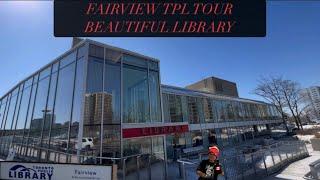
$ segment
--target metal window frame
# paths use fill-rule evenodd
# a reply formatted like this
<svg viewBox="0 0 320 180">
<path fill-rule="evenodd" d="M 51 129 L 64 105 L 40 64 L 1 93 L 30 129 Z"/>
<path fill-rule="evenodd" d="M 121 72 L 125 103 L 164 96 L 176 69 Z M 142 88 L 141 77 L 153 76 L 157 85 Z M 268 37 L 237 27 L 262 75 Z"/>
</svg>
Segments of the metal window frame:
<svg viewBox="0 0 320 180">
<path fill-rule="evenodd" d="M 30 146 L 29 141 L 31 129 L 32 121 L 34 115 L 35 105 L 37 98 L 37 94 L 38 90 L 39 80 L 40 76 L 39 73 L 34 76 L 37 76 L 37 78 L 36 82 L 32 84 L 32 88 L 34 85 L 36 89 L 35 88 L 35 93 L 33 103 L 31 112 L 30 123 L 28 131 L 27 135 L 28 133 L 26 144 L 26 152 L 28 152 L 29 146 Z"/>
<path fill-rule="evenodd" d="M 145 60 L 147 64 L 147 80 L 148 92 L 148 96 L 149 112 L 149 117 L 147 121 L 149 122 L 142 122 L 142 123 L 148 123 L 153 123 L 152 116 L 152 109 L 151 104 L 151 100 L 150 96 L 151 98 L 150 91 L 150 69 L 149 65 L 150 66 L 148 61 Z M 140 121 L 136 123 L 141 123 Z M 152 144 L 152 141 L 151 142 Z"/>
<path fill-rule="evenodd" d="M 54 93 L 53 103 L 52 110 L 52 114 L 56 113 L 55 112 L 56 99 L 57 95 L 57 89 L 59 81 L 60 69 L 60 61 L 55 62 L 59 64 L 57 64 L 58 67 L 56 68 L 58 68 L 56 72 L 57 74 L 56 82 L 55 84 L 55 88 L 53 93 Z M 54 118 L 54 115 L 53 117 L 52 115 L 49 129 L 48 139 L 49 139 L 48 144 L 49 150 L 51 147 L 51 138 L 52 126 Z M 49 158 L 49 153 L 47 152 L 46 160 L 48 161 L 50 157 Z M 55 64 L 54 62 L 53 65 Z"/>
<path fill-rule="evenodd" d="M 29 78 L 32 78 L 38 74 L 43 70 L 54 64 L 58 62 L 63 58 L 67 56 L 73 51 L 79 47 L 80 47 L 84 44 L 90 40 L 86 39 L 84 40 L 83 40 L 67 51 L 56 58 L 52 61 L 47 64 L 35 72 L 31 74 L 32 75 L 26 77 L 26 78 L 21 81 L 7 92 L 7 93 L 2 96 L 1 96 L 0 100 L 1 99 L 7 95 L 11 93 L 11 91 L 12 91 L 22 83 L 29 80 Z"/>
<path fill-rule="evenodd" d="M 77 157 L 78 163 L 81 163 L 80 154 L 81 156 L 81 151 L 82 145 L 81 147 L 82 142 L 84 126 L 84 121 L 85 103 L 85 96 L 87 89 L 87 83 L 88 77 L 87 79 L 88 71 L 88 67 L 89 49 L 89 43 L 85 41 L 84 45 L 83 45 L 85 50 L 83 58 L 84 63 L 83 70 L 83 79 L 84 77 L 83 86 L 83 91 L 82 98 L 80 106 L 81 108 L 80 112 L 79 127 L 78 133 L 77 152 Z"/>
<path fill-rule="evenodd" d="M 13 114 L 12 121 L 10 129 L 11 131 L 13 127 L 14 122 L 15 124 L 16 115 L 18 112 L 17 107 L 19 103 L 20 105 L 21 97 L 20 93 L 21 85 L 20 83 L 20 87 L 19 85 L 17 96 L 16 94 L 17 98 L 15 104 L 14 110 Z"/>
<path fill-rule="evenodd" d="M 15 117 L 17 105 L 19 100 L 20 90 L 21 87 L 20 86 L 16 88 L 11 92 L 10 103 L 7 114 L 5 126 L 4 124 L 4 136 L 6 136 L 12 129 Z M 11 103 L 12 98 L 12 94 L 17 88 L 18 90 L 17 94 L 13 95 L 14 97 L 15 95 L 17 99 L 13 103 L 14 107 L 13 111 L 12 118 L 9 117 L 9 120 L 8 118 L 8 114 L 10 109 Z M 5 145 L 3 151 L 4 149 L 4 153 L 5 153 L 7 148 L 8 150 L 12 142 L 12 140 L 8 140 L 4 139 L 4 141 Z M 11 119 L 11 124 L 10 128 L 6 129 L 5 127 L 8 121 L 10 121 L 10 119 Z"/>
<path fill-rule="evenodd" d="M 72 95 L 71 101 L 70 116 L 69 122 L 68 129 L 67 145 L 66 150 L 68 154 L 70 151 L 70 137 L 72 121 L 73 115 L 74 102 L 75 90 L 76 92 L 75 88 L 77 76 L 77 72 L 78 58 L 78 54 L 79 48 L 78 48 L 73 51 L 77 51 L 75 53 L 75 61 L 67 65 L 67 66 L 73 63 L 75 63 L 75 65 L 73 77 Z M 67 156 L 66 162 L 70 161 L 68 160 L 69 156 Z"/>
<path fill-rule="evenodd" d="M 104 100 L 105 84 L 105 74 L 106 68 L 105 70 L 106 60 L 106 49 L 105 47 L 101 47 L 103 48 L 103 66 L 102 70 L 103 68 L 102 77 L 103 75 L 102 80 L 102 91 L 101 106 L 102 110 L 101 111 L 100 130 L 100 150 L 99 154 L 101 158 L 102 156 L 102 151 L 104 131 L 103 127 L 104 123 L 103 120 L 104 122 Z M 100 164 L 102 164 L 102 162 L 100 159 Z"/>
<path fill-rule="evenodd" d="M 124 140 L 122 131 L 123 125 L 123 107 L 124 103 L 123 98 L 124 100 L 123 95 L 123 55 L 122 53 L 120 60 L 120 90 L 121 91 L 120 94 L 120 158 L 123 158 L 123 143 L 124 145 L 123 140 Z"/>
<path fill-rule="evenodd" d="M 15 137 L 16 131 L 17 123 L 19 119 L 18 120 L 20 113 L 21 103 L 22 101 L 25 83 L 23 82 L 21 85 L 20 83 L 21 91 L 20 90 L 19 88 L 19 92 L 21 92 L 19 104 L 18 107 L 16 119 L 14 127 L 13 136 L 12 140 L 11 138 L 10 146 L 13 142 Z M 13 126 L 11 129 L 13 130 Z"/>
<path fill-rule="evenodd" d="M 49 80 L 47 93 L 45 107 L 44 111 L 45 111 L 43 116 L 43 120 L 41 129 L 40 144 L 39 146 L 42 147 L 43 136 L 44 126 L 47 115 L 47 111 L 49 96 L 51 85 L 52 74 L 53 68 L 53 64 L 50 64 L 52 65 L 48 67 L 50 67 Z M 42 152 L 42 150 L 40 150 L 40 152 L 38 156 L 38 161 L 40 161 Z M 40 79 L 40 75 L 39 73 L 39 77 Z"/>
<path fill-rule="evenodd" d="M 23 144 L 24 141 L 23 140 L 25 138 L 26 132 L 25 133 L 26 129 L 26 128 L 28 120 L 29 112 L 31 101 L 32 94 L 34 90 L 33 84 L 34 80 L 34 77 L 32 77 L 31 85 L 28 87 L 30 87 L 30 91 L 29 95 L 27 108 L 25 120 L 24 125 L 22 137 L 22 140 L 21 144 Z M 26 150 L 25 148 L 25 152 L 22 153 L 25 153 L 26 151 Z M 20 152 L 18 153 L 21 153 L 21 149 Z"/>
<path fill-rule="evenodd" d="M 7 105 L 5 111 L 5 115 L 3 121 L 1 125 L 1 128 L 3 131 L 1 136 L 5 135 L 5 129 L 7 118 L 11 103 L 12 92 L 11 91 L 7 99 Z"/>
<path fill-rule="evenodd" d="M 8 111 L 8 110 L 10 107 L 11 98 L 11 94 L 12 93 L 8 94 L 6 105 L 4 112 L 3 120 L 1 124 L 1 130 L 3 130 L 0 134 L 2 136 L 6 135 L 5 134 L 5 127 Z M 5 148 L 5 144 L 1 144 L 0 151 L 2 153 L 4 152 Z"/>
</svg>

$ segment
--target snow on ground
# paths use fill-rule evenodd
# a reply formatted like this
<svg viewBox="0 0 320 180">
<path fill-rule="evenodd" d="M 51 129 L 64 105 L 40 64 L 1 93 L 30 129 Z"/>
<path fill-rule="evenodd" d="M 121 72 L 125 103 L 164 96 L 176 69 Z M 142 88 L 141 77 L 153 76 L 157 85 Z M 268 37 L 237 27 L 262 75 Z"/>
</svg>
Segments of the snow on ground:
<svg viewBox="0 0 320 180">
<path fill-rule="evenodd" d="M 304 141 L 306 143 L 311 143 L 310 139 L 315 137 L 313 136 L 315 135 L 296 135 L 296 137 L 300 140 Z"/>
<path fill-rule="evenodd" d="M 304 180 L 304 178 L 303 178 L 310 170 L 309 164 L 319 159 L 320 159 L 320 151 L 313 151 L 311 144 L 307 144 L 307 148 L 310 155 L 310 157 L 305 158 L 301 160 L 295 162 L 291 164 L 284 169 L 280 172 L 276 174 L 270 176 L 262 180 L 264 180 L 288 179 L 293 180 Z"/>
<path fill-rule="evenodd" d="M 320 128 L 320 125 L 303 125 L 303 129 L 306 130 L 307 129 L 311 129 Z"/>
</svg>

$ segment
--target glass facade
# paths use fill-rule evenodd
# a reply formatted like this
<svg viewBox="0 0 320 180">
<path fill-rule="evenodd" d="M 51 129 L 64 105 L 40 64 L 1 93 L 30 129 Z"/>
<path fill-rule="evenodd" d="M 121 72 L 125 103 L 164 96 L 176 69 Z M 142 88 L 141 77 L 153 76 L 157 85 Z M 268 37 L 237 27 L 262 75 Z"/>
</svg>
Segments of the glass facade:
<svg viewBox="0 0 320 180">
<path fill-rule="evenodd" d="M 173 94 L 165 92 L 163 95 L 163 101 L 164 107 L 163 107 L 165 122 L 180 122 L 187 121 L 191 124 L 212 123 L 220 123 L 234 121 L 244 121 L 267 120 L 274 120 L 279 119 L 280 115 L 274 106 L 267 104 L 249 102 L 245 102 L 240 100 L 226 100 L 214 98 L 204 98 L 192 96 L 184 95 Z M 184 119 L 183 112 L 183 106 L 187 107 L 187 111 L 184 113 L 187 113 L 188 120 Z M 182 101 L 183 97 L 187 99 L 187 102 Z"/>
<path fill-rule="evenodd" d="M 124 55 L 123 58 L 123 109 L 124 107 L 123 116 L 123 123 L 136 123 L 157 122 L 162 122 L 161 116 L 160 95 L 160 89 L 159 72 L 156 67 L 150 67 L 151 63 L 145 60 L 137 58 L 132 56 Z"/>
<path fill-rule="evenodd" d="M 181 96 L 172 94 L 163 94 L 163 98 L 164 108 L 163 106 L 164 116 L 165 122 L 183 122 L 184 119 L 183 118 L 182 101 Z"/>
<path fill-rule="evenodd" d="M 77 56 L 78 49 L 74 49 L 51 64 L 42 69 L 24 81 L 17 85 L 15 89 L 11 91 L 1 99 L 0 111 L 1 127 L 1 153 L 7 156 L 9 148 L 15 147 L 17 156 L 31 156 L 37 160 L 48 160 L 51 154 L 47 154 L 49 149 L 56 151 L 67 152 L 73 152 L 74 148 L 75 136 L 78 136 L 79 127 L 81 99 L 83 98 L 83 77 L 84 79 L 83 70 L 84 68 L 83 57 Z M 77 71 L 79 75 L 76 76 Z"/>
<path fill-rule="evenodd" d="M 234 147 L 240 145 L 245 141 L 249 141 L 260 136 L 268 135 L 271 133 L 267 129 L 268 124 L 281 118 L 275 107 L 269 104 L 245 100 L 237 98 L 232 98 L 220 96 L 195 95 L 194 93 L 184 89 L 176 89 L 175 87 L 163 86 L 163 102 L 164 120 L 169 123 L 184 122 L 188 122 L 189 126 L 189 132 L 177 134 L 166 135 L 166 141 L 167 157 L 169 161 L 175 160 L 180 157 L 186 156 L 188 157 L 192 152 L 196 154 L 200 151 L 205 149 L 211 145 L 215 144 L 222 148 Z M 238 125 L 231 125 L 230 122 L 235 123 L 242 123 Z M 218 128 L 216 123 L 219 123 Z M 256 125 L 257 123 L 261 125 Z"/>
</svg>

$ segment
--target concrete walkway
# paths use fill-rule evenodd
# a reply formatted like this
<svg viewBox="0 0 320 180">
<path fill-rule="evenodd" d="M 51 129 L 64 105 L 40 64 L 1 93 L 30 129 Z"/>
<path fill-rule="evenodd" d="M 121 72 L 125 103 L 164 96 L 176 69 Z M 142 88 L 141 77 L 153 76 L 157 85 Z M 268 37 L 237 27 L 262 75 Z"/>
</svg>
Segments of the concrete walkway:
<svg viewBox="0 0 320 180">
<path fill-rule="evenodd" d="M 319 159 L 320 159 L 320 151 L 313 151 L 311 144 L 307 144 L 307 148 L 310 155 L 310 157 L 297 161 L 291 164 L 286 167 L 281 171 L 262 180 L 306 180 L 302 177 L 310 171 L 309 164 Z"/>
</svg>

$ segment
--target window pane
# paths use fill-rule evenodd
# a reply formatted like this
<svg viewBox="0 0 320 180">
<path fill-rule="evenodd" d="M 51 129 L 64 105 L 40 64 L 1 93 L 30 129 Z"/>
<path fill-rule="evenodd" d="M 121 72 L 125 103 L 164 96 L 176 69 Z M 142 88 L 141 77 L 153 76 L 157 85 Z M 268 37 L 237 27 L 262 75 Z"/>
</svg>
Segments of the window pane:
<svg viewBox="0 0 320 180">
<path fill-rule="evenodd" d="M 111 49 L 107 49 L 106 47 L 105 52 L 105 59 L 115 62 L 120 62 L 120 61 L 122 58 L 122 53 L 118 51 Z"/>
<path fill-rule="evenodd" d="M 130 139 L 124 140 L 123 145 L 123 150 L 124 156 L 128 156 L 140 154 L 147 154 L 151 153 L 151 138 L 148 137 L 146 138 Z"/>
<path fill-rule="evenodd" d="M 183 122 L 182 105 L 181 100 L 181 96 L 175 95 L 168 95 L 169 110 L 171 122 Z"/>
<path fill-rule="evenodd" d="M 57 63 L 53 64 L 52 69 L 52 73 L 57 72 L 59 67 L 59 62 L 55 62 Z"/>
<path fill-rule="evenodd" d="M 234 118 L 234 112 L 233 107 L 231 101 L 225 101 L 225 107 L 227 112 L 226 116 L 227 114 L 227 120 L 234 120 L 235 116 Z"/>
<path fill-rule="evenodd" d="M 90 44 L 89 47 L 89 56 L 93 56 L 95 57 L 102 58 L 103 60 L 104 56 L 104 51 L 103 53 L 104 48 L 93 44 Z"/>
<path fill-rule="evenodd" d="M 62 151 L 66 150 L 67 145 L 68 131 L 69 123 L 70 123 L 72 99 L 74 79 L 75 65 L 75 63 L 73 63 L 60 70 L 58 79 L 56 99 L 54 111 L 55 121 L 53 122 L 51 134 L 51 142 L 50 140 L 51 146 L 56 149 Z"/>
<path fill-rule="evenodd" d="M 86 47 L 84 44 L 83 46 L 82 46 L 78 48 L 78 52 L 77 56 L 79 56 L 77 58 L 79 59 L 83 57 L 85 55 Z"/>
<path fill-rule="evenodd" d="M 121 81 L 120 72 L 120 64 L 116 63 L 111 63 L 107 62 L 105 65 L 105 71 L 104 76 L 105 74 L 104 83 L 105 87 L 104 88 L 104 118 L 103 122 L 108 124 L 115 123 L 120 123 L 120 92 L 121 94 L 120 85 Z"/>
<path fill-rule="evenodd" d="M 137 57 L 128 55 L 124 55 L 123 58 L 123 63 L 132 65 L 141 67 L 146 68 L 148 67 L 148 61 Z"/>
<path fill-rule="evenodd" d="M 34 79 L 30 78 L 29 79 L 25 81 L 24 88 L 25 89 L 31 86 L 32 84 L 32 80 Z"/>
<path fill-rule="evenodd" d="M 33 109 L 35 97 L 36 92 L 37 84 L 33 82 L 32 89 L 31 88 L 32 93 L 31 91 L 31 96 L 29 104 L 28 111 L 27 120 L 25 128 L 24 135 L 25 138 L 23 140 L 24 142 L 22 143 L 27 144 L 28 142 L 28 138 L 30 126 L 30 124 L 32 116 Z M 37 81 L 35 80 L 39 77 L 35 76 L 37 77 L 34 77 L 34 81 Z"/>
<path fill-rule="evenodd" d="M 124 122 L 128 123 L 149 122 L 149 104 L 148 85 L 147 70 L 130 66 L 124 65 L 123 74 L 124 75 L 123 80 L 124 110 L 123 114 Z"/>
<path fill-rule="evenodd" d="M 83 103 L 84 93 L 84 59 L 82 58 L 80 59 L 79 59 L 77 63 L 76 74 L 75 88 L 73 104 L 72 119 L 70 135 L 70 148 L 76 150 L 76 143 L 78 138 L 79 126 L 79 122 L 81 117 L 82 101 Z"/>
<path fill-rule="evenodd" d="M 12 139 L 13 135 L 12 137 L 13 131 L 12 133 L 12 128 L 14 125 L 15 110 L 19 100 L 18 99 L 19 97 L 17 93 L 18 91 L 18 89 L 16 89 L 14 90 L 15 94 L 11 98 L 9 107 L 6 119 L 5 126 L 5 132 L 4 130 L 5 135 L 5 139 L 1 140 L 1 144 L 5 144 L 5 147 L 2 148 L 2 150 L 5 150 L 4 153 L 5 156 L 8 152 L 10 142 L 11 144 Z"/>
<path fill-rule="evenodd" d="M 170 118 L 169 105 L 169 94 L 167 94 L 163 93 L 162 96 L 163 109 L 164 121 L 167 122 L 171 122 Z"/>
<path fill-rule="evenodd" d="M 214 101 L 217 113 L 218 122 L 223 122 L 225 119 L 225 114 L 223 104 L 221 100 L 217 100 L 215 101 Z"/>
<path fill-rule="evenodd" d="M 76 51 L 74 51 L 72 52 L 60 60 L 60 69 L 61 69 L 66 66 L 75 61 L 76 59 Z"/>
<path fill-rule="evenodd" d="M 0 110 L 0 129 L 2 129 L 2 123 L 5 123 L 3 122 L 5 115 L 5 111 L 7 104 L 7 98 L 8 96 L 4 97 L 2 100 L 2 104 Z M 0 134 L 1 136 L 1 132 Z"/>
<path fill-rule="evenodd" d="M 93 142 L 89 144 L 82 144 L 82 148 L 84 149 L 84 153 L 93 155 L 98 156 L 100 155 L 101 140 L 101 127 L 102 113 L 102 109 L 103 101 L 102 103 L 103 91 L 103 67 L 104 63 L 103 59 L 89 57 L 88 67 L 87 84 L 87 91 L 85 95 L 85 100 L 84 121 L 83 138 L 89 138 L 93 139 Z"/>
<path fill-rule="evenodd" d="M 46 109 L 46 104 L 47 96 L 49 85 L 49 78 L 48 76 L 44 79 L 40 80 L 38 84 L 34 110 L 32 120 L 31 119 L 30 133 L 29 138 L 30 136 L 29 143 L 30 143 L 34 145 L 36 144 L 40 144 L 42 127 L 44 120 Z M 45 119 L 45 121 L 49 121 L 49 119 Z"/>
<path fill-rule="evenodd" d="M 15 130 L 17 123 L 17 121 L 19 113 L 20 104 L 23 92 L 22 89 L 23 91 L 23 84 L 20 84 L 19 92 L 17 96 L 18 96 L 17 99 L 18 97 L 16 104 L 14 116 L 13 123 L 11 127 L 12 127 L 10 133 L 9 133 L 11 136 L 14 135 Z"/>
<path fill-rule="evenodd" d="M 157 70 L 155 71 L 159 70 L 158 63 L 153 61 L 149 61 L 149 68 L 153 70 Z"/>
<path fill-rule="evenodd" d="M 154 122 L 161 122 L 161 116 L 160 99 L 160 95 L 159 90 L 160 92 L 159 85 L 159 77 L 158 72 L 153 71 L 149 71 L 149 77 L 150 95 L 151 115 L 151 121 Z"/>
<path fill-rule="evenodd" d="M 53 114 L 53 110 L 55 94 L 56 90 L 57 76 L 57 72 L 55 72 L 51 74 L 50 87 L 48 98 L 47 107 L 47 111 L 45 119 L 46 119 L 44 126 L 43 133 L 42 145 L 45 147 L 48 147 L 49 143 L 49 133 L 51 126 L 51 122 L 55 122 L 55 117 Z"/>
<path fill-rule="evenodd" d="M 221 131 L 221 136 L 222 146 L 225 147 L 229 145 L 230 143 L 228 137 L 228 129 L 226 128 L 222 128 Z"/>
<path fill-rule="evenodd" d="M 23 93 L 22 97 L 21 102 L 19 113 L 17 121 L 15 137 L 15 143 L 22 143 L 23 135 L 23 133 L 25 125 L 28 108 L 30 95 L 31 91 L 31 87 L 27 87 L 29 88 L 24 89 L 22 93 Z"/>
<path fill-rule="evenodd" d="M 10 130 L 12 125 L 14 113 L 15 108 L 17 100 L 17 95 L 16 93 L 13 97 L 12 95 L 10 102 L 8 111 L 5 124 L 5 128 L 3 129 L 7 130 Z"/>
<path fill-rule="evenodd" d="M 40 72 L 40 80 L 41 80 L 46 77 L 50 75 L 51 71 L 51 66 L 47 68 Z"/>
<path fill-rule="evenodd" d="M 234 116 L 235 120 L 240 120 L 240 107 L 238 102 L 232 102 L 232 104 L 234 112 Z"/>
<path fill-rule="evenodd" d="M 105 124 L 103 127 L 103 137 L 102 152 L 102 156 L 105 157 L 119 157 L 121 156 L 120 152 L 120 139 L 121 135 L 120 134 L 121 130 L 120 125 L 109 125 Z"/>
<path fill-rule="evenodd" d="M 209 99 L 205 99 L 203 100 L 204 114 L 205 122 L 209 123 L 210 122 L 214 122 L 213 109 L 212 101 Z"/>
<path fill-rule="evenodd" d="M 88 64 L 87 87 L 87 93 L 95 93 L 100 92 L 100 94 L 103 90 L 102 84 L 103 74 L 103 66 L 104 64 L 103 59 L 94 58 L 90 57 Z"/>
<path fill-rule="evenodd" d="M 188 105 L 189 121 L 189 123 L 193 124 L 198 123 L 200 123 L 199 118 L 198 108 L 197 103 L 197 99 L 194 97 L 187 97 Z"/>
</svg>

